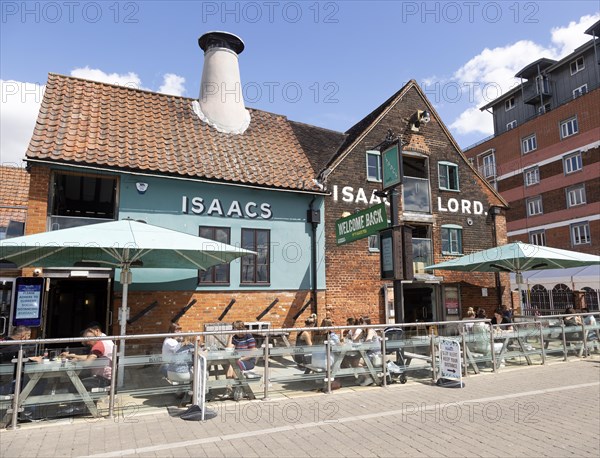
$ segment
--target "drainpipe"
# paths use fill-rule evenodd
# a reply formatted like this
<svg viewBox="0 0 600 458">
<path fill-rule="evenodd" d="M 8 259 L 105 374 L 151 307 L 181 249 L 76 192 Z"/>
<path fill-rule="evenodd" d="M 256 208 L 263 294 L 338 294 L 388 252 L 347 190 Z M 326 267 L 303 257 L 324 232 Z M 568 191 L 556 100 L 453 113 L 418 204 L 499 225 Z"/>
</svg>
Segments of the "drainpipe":
<svg viewBox="0 0 600 458">
<path fill-rule="evenodd" d="M 318 303 L 317 294 L 317 283 L 318 279 L 317 270 L 317 228 L 320 223 L 320 210 L 314 210 L 313 205 L 316 199 L 314 195 L 309 204 L 309 208 L 307 214 L 307 222 L 311 223 L 312 228 L 311 241 L 311 283 L 312 289 L 311 294 L 312 296 L 311 313 L 317 313 L 317 307 Z"/>
<path fill-rule="evenodd" d="M 495 206 L 490 207 L 492 218 L 492 232 L 494 247 L 498 246 L 497 234 L 496 225 L 496 216 L 500 210 L 500 208 Z M 502 307 L 502 295 L 500 277 L 500 272 L 494 272 L 495 280 L 496 290 L 498 305 Z M 512 302 L 512 294 L 509 289 L 510 296 Z M 515 309 L 514 308 L 511 301 L 511 308 Z"/>
</svg>

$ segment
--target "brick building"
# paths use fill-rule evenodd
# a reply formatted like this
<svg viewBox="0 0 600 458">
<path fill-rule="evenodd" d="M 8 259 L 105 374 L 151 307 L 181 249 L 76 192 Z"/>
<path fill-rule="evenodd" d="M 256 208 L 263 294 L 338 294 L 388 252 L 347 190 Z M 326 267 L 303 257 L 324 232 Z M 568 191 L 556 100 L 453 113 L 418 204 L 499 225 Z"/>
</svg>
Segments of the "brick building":
<svg viewBox="0 0 600 458">
<path fill-rule="evenodd" d="M 507 213 L 507 233 L 509 241 L 517 241 L 595 254 L 600 251 L 600 111 L 600 41 L 597 37 L 600 27 L 598 22 L 585 32 L 595 37 L 559 61 L 540 57 L 515 75 L 523 80 L 521 84 L 481 108 L 492 112 L 494 124 L 494 136 L 465 149 L 465 154 L 511 206 Z M 573 284 L 570 273 L 565 273 L 565 280 L 556 282 L 562 292 L 556 291 L 554 300 L 546 287 L 538 288 L 543 296 L 551 296 L 541 302 L 542 308 L 549 308 L 553 301 L 561 305 L 552 308 L 559 309 L 574 302 L 569 297 Z"/>
<path fill-rule="evenodd" d="M 238 98 L 225 110 L 210 104 L 213 99 L 176 97 L 58 75 L 50 74 L 36 126 L 26 156 L 30 177 L 26 234 L 30 234 L 127 217 L 259 251 L 259 256 L 201 272 L 137 269 L 129 294 L 130 317 L 135 315 L 156 300 L 160 304 L 127 328 L 129 333 L 164 332 L 173 316 L 194 299 L 198 302 L 179 320 L 185 329 L 200 330 L 204 324 L 217 321 L 227 308 L 226 321 L 239 319 L 250 322 L 273 303 L 263 320 L 275 326 L 290 326 L 312 311 L 341 323 L 347 316 L 369 314 L 375 322 L 398 319 L 409 321 L 460 318 L 467 306 L 490 308 L 510 300 L 506 275 L 424 272 L 426 265 L 505 242 L 504 201 L 470 165 L 414 80 L 345 133 L 289 121 L 286 117 L 240 106 Z M 399 216 L 402 224 L 410 228 L 411 242 L 406 252 L 414 261 L 414 272 L 403 281 L 403 304 L 394 319 L 390 284 L 380 280 L 378 236 L 337 247 L 335 240 L 335 221 L 343 215 L 382 201 L 373 192 L 382 188 L 380 154 L 373 149 L 391 129 L 406 142 L 403 155 L 404 181 Z M 121 294 L 114 268 L 43 269 L 49 285 L 45 312 L 47 337 L 75 336 L 89 321 L 97 321 L 116 333 Z M 231 34 L 206 34 L 198 41 L 205 53 L 205 69 L 219 51 L 227 69 L 205 73 L 239 81 L 236 56 L 243 50 L 243 42 Z M 428 124 L 415 122 L 415 113 L 431 113 Z"/>
<path fill-rule="evenodd" d="M 499 304 L 510 303 L 508 276 L 488 273 L 425 272 L 424 266 L 505 243 L 504 201 L 471 166 L 418 85 L 413 80 L 345 133 L 341 144 L 330 157 L 321 156 L 319 179 L 330 193 L 325 203 L 327 310 L 339 324 L 347 317 L 367 314 L 381 322 L 393 322 L 396 318 L 408 322 L 461 318 L 468 307 L 484 307 L 490 310 Z M 382 189 L 380 152 L 374 147 L 385 139 L 389 129 L 404 142 L 402 157 L 404 174 L 399 209 L 399 224 L 410 227 L 412 241 L 404 247 L 404 257 L 412 260 L 414 276 L 410 272 L 402 283 L 402 308 L 394 311 L 391 284 L 381 280 L 379 243 L 376 235 L 337 247 L 334 229 L 335 221 L 345 215 L 376 204 L 383 200 L 373 193 Z M 425 111 L 429 113 L 430 122 L 415 126 L 415 117 Z M 330 144 L 340 140 L 339 133 L 330 133 Z M 403 316 L 395 318 L 395 311 Z"/>
<path fill-rule="evenodd" d="M 0 166 L 0 240 L 9 237 L 23 235 L 26 218 L 29 187 L 29 175 L 24 168 L 8 166 Z M 13 264 L 0 262 L 0 338 L 6 336 L 9 328 L 10 311 L 14 289 L 13 280 L 20 273 Z"/>
<path fill-rule="evenodd" d="M 106 221 L 129 218 L 255 250 L 259 254 L 203 271 L 154 269 L 136 269 L 129 295 L 130 318 L 157 300 L 158 305 L 127 328 L 128 333 L 166 332 L 171 319 L 191 301 L 197 301 L 178 322 L 186 329 L 202 330 L 205 323 L 216 322 L 227 307 L 225 322 L 240 319 L 252 323 L 270 304 L 274 304 L 262 320 L 274 326 L 292 326 L 299 311 L 307 315 L 316 309 L 325 288 L 324 268 L 313 261 L 324 256 L 322 213 L 324 192 L 314 182 L 315 173 L 289 121 L 283 116 L 257 110 L 248 110 L 233 101 L 231 106 L 211 97 L 193 99 L 166 95 L 58 75 L 50 74 L 33 136 L 26 154 L 30 180 L 26 233 L 30 234 Z M 117 319 L 121 296 L 118 272 L 108 268 L 45 268 L 41 274 L 49 284 L 45 313 L 45 337 L 75 336 L 91 321 L 97 321 L 114 333 L 119 329 Z M 243 42 L 231 34 L 204 35 L 199 42 L 205 53 L 205 67 L 218 55 L 219 65 L 229 66 L 222 78 L 236 77 L 238 55 L 243 49 Z M 210 70 L 217 75 L 223 70 L 217 65 Z"/>
</svg>

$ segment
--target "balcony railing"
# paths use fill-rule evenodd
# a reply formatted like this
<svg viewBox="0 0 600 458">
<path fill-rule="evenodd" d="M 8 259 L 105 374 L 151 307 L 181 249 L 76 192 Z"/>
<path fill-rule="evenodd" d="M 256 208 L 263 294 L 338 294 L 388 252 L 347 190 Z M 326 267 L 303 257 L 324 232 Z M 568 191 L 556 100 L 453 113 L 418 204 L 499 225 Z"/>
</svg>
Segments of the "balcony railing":
<svg viewBox="0 0 600 458">
<path fill-rule="evenodd" d="M 496 176 L 496 165 L 494 164 L 486 164 L 478 167 L 480 173 L 486 178 L 495 178 Z"/>
<path fill-rule="evenodd" d="M 47 227 L 49 231 L 71 228 L 100 223 L 105 222 L 113 221 L 112 219 L 98 218 L 81 217 L 77 217 L 57 216 L 53 215 L 48 217 L 47 222 Z"/>
<path fill-rule="evenodd" d="M 429 190 L 429 180 L 426 179 L 404 176 L 403 197 L 403 207 L 404 211 L 411 211 L 423 213 L 431 213 L 431 202 Z"/>
</svg>

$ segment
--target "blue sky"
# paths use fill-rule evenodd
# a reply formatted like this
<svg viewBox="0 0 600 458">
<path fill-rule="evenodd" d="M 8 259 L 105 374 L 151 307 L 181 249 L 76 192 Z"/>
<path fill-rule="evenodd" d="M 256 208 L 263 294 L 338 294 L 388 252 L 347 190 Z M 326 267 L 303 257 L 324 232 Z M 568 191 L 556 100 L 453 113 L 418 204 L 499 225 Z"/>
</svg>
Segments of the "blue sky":
<svg viewBox="0 0 600 458">
<path fill-rule="evenodd" d="M 411 79 L 415 79 L 423 88 L 461 146 L 467 146 L 491 134 L 491 116 L 477 109 L 515 83 L 512 76 L 525 65 L 542 56 L 554 58 L 564 56 L 591 37 L 581 32 L 600 17 L 597 1 L 498 1 L 431 2 L 395 1 L 345 1 L 333 2 L 299 1 L 215 2 L 109 1 L 22 2 L 1 0 L 0 78 L 2 86 L 0 163 L 18 163 L 24 153 L 33 128 L 48 71 L 198 98 L 203 58 L 196 39 L 207 30 L 225 30 L 239 35 L 247 45 L 239 60 L 247 106 L 283 114 L 291 119 L 341 131 L 348 129 Z M 480 89 L 486 88 L 487 99 Z"/>
</svg>

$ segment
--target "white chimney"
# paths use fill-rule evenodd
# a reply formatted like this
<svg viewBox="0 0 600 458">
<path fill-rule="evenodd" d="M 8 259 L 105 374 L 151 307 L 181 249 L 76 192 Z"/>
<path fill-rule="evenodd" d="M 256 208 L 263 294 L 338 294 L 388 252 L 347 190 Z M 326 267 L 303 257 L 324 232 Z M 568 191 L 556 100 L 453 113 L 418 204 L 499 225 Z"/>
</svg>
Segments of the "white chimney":
<svg viewBox="0 0 600 458">
<path fill-rule="evenodd" d="M 250 124 L 250 113 L 245 108 L 242 91 L 238 61 L 238 56 L 244 49 L 244 43 L 240 38 L 227 32 L 213 31 L 202 35 L 198 41 L 199 45 L 204 52 L 204 62 L 199 101 L 193 101 L 194 112 L 205 122 L 219 131 L 224 133 L 243 134 Z"/>
</svg>

